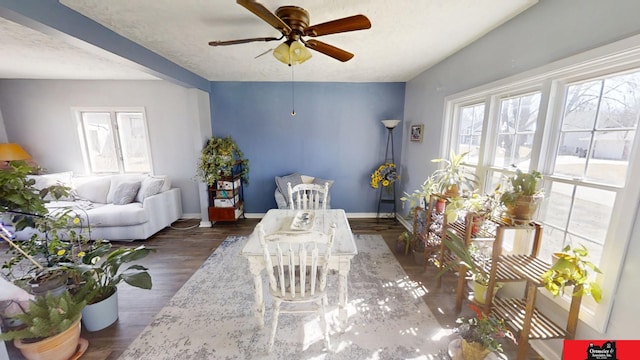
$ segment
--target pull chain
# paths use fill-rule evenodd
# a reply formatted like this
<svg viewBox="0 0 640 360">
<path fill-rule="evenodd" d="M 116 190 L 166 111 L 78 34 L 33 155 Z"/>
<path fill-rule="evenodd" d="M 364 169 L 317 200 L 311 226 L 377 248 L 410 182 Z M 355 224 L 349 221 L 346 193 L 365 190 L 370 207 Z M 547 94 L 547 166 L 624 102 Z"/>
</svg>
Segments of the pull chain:
<svg viewBox="0 0 640 360">
<path fill-rule="evenodd" d="M 294 117 L 295 117 L 296 113 L 295 110 L 294 85 L 294 69 L 293 71 L 294 66 L 292 65 L 290 65 L 291 69 L 291 73 L 292 77 L 291 85 L 292 101 L 292 109 L 291 116 Z"/>
</svg>

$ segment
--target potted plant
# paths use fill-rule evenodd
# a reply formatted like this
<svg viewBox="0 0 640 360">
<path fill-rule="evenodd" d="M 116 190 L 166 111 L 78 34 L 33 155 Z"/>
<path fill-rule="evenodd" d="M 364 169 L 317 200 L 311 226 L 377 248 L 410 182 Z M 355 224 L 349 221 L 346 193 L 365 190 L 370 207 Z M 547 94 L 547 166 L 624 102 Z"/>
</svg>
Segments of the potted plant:
<svg viewBox="0 0 640 360">
<path fill-rule="evenodd" d="M 98 241 L 82 256 L 80 264 L 68 264 L 81 272 L 81 278 L 85 281 L 81 288 L 81 292 L 85 294 L 87 305 L 83 311 L 83 323 L 89 332 L 100 330 L 112 324 L 118 319 L 117 285 L 123 281 L 129 285 L 143 289 L 152 289 L 152 280 L 147 268 L 138 264 L 134 264 L 121 271 L 121 266 L 144 258 L 154 250 L 141 246 L 134 248 L 118 248 L 112 251 L 112 244 L 105 241 Z"/>
<path fill-rule="evenodd" d="M 542 199 L 543 190 L 538 189 L 538 184 L 542 177 L 541 173 L 535 170 L 528 173 L 525 173 L 516 168 L 515 174 L 509 178 L 500 198 L 501 203 L 507 208 L 507 215 L 516 221 L 527 222 L 531 220 L 537 209 Z"/>
<path fill-rule="evenodd" d="M 445 264 L 437 264 L 440 269 L 437 278 L 457 266 L 463 267 L 458 271 L 467 271 L 471 272 L 474 289 L 474 300 L 481 304 L 485 304 L 486 300 L 486 294 L 489 284 L 489 274 L 485 269 L 485 262 L 489 259 L 473 246 L 467 246 L 465 243 L 454 231 L 447 229 L 447 235 L 443 241 L 448 250 L 456 257 L 456 261 L 449 262 Z M 493 293 L 494 297 L 503 284 L 501 283 L 496 283 Z"/>
<path fill-rule="evenodd" d="M 249 160 L 244 158 L 243 153 L 229 135 L 226 137 L 212 137 L 209 139 L 201 152 L 197 167 L 196 177 L 211 187 L 216 186 L 216 182 L 225 178 L 231 177 L 234 166 L 239 162 L 243 165 L 241 167 L 240 178 L 243 183 L 248 184 Z"/>
<path fill-rule="evenodd" d="M 0 334 L 0 340 L 14 340 L 14 344 L 21 352 L 26 359 L 66 360 L 76 353 L 80 339 L 80 326 L 81 312 L 87 302 L 83 299 L 71 295 L 68 290 L 59 296 L 49 293 L 44 296 L 36 297 L 22 313 L 15 315 L 16 319 L 20 320 L 24 325 L 19 329 Z M 88 343 L 85 340 L 84 350 Z"/>
<path fill-rule="evenodd" d="M 569 286 L 574 286 L 573 296 L 579 296 L 588 294 L 592 296 L 596 302 L 600 302 L 602 298 L 602 291 L 598 283 L 590 279 L 590 270 L 601 274 L 601 270 L 594 264 L 588 260 L 589 253 L 587 248 L 583 245 L 573 248 L 569 245 L 566 245 L 561 252 L 553 253 L 557 259 L 550 269 L 543 274 L 542 278 L 545 288 L 555 296 L 563 295 L 566 287 Z"/>
<path fill-rule="evenodd" d="M 408 202 L 410 210 L 418 206 L 425 207 L 424 205 L 428 202 L 428 198 L 432 193 L 437 192 L 436 184 L 431 176 L 429 176 L 418 189 L 414 190 L 411 194 L 404 192 L 404 196 L 399 199 L 404 202 Z"/>
<path fill-rule="evenodd" d="M 488 315 L 484 314 L 480 309 L 472 304 L 468 305 L 475 313 L 475 317 L 466 318 L 462 316 L 455 321 L 460 325 L 453 331 L 461 337 L 461 350 L 463 359 L 468 360 L 479 360 L 484 359 L 486 355 L 492 352 L 503 352 L 502 344 L 499 341 L 500 338 L 507 338 L 516 343 L 515 337 L 507 327 L 503 319 L 499 319 L 492 314 Z"/>
<path fill-rule="evenodd" d="M 468 168 L 463 165 L 463 159 L 469 152 L 457 154 L 452 150 L 448 159 L 442 158 L 433 159 L 430 161 L 437 163 L 444 163 L 444 167 L 437 170 L 431 175 L 437 191 L 446 196 L 453 197 L 459 196 L 460 192 L 473 191 L 477 188 L 479 183 L 477 175 Z"/>
</svg>

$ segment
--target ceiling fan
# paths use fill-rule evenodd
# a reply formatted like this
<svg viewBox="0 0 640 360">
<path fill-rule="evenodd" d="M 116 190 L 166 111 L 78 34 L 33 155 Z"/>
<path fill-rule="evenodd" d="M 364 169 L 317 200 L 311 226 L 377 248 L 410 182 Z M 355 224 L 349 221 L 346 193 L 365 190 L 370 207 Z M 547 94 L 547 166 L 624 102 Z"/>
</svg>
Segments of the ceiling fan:
<svg viewBox="0 0 640 360">
<path fill-rule="evenodd" d="M 368 29 L 372 26 L 369 20 L 365 15 L 355 15 L 315 25 L 309 27 L 309 13 L 305 9 L 295 6 L 281 6 L 273 13 L 261 4 L 253 0 L 237 0 L 238 4 L 244 7 L 281 32 L 282 37 L 263 37 L 224 41 L 211 41 L 208 45 L 215 46 L 231 45 L 263 41 L 274 41 L 286 38 L 285 42 L 279 45 L 273 52 L 274 56 L 280 61 L 291 66 L 302 63 L 310 58 L 311 54 L 306 48 L 314 50 L 343 62 L 350 60 L 354 54 L 320 41 L 313 39 L 305 40 L 304 37 L 314 37 L 338 33 Z"/>
</svg>

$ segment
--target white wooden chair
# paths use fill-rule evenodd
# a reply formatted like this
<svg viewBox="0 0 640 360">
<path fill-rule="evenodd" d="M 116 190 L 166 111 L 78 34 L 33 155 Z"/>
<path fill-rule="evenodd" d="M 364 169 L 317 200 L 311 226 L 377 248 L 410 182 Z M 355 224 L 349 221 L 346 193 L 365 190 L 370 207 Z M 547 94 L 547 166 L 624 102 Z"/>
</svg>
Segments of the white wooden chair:
<svg viewBox="0 0 640 360">
<path fill-rule="evenodd" d="M 273 299 L 273 311 L 272 328 L 269 341 L 268 351 L 272 352 L 280 313 L 318 312 L 321 327 L 325 341 L 326 350 L 330 351 L 330 345 L 324 307 L 327 302 L 326 289 L 328 266 L 335 233 L 335 224 L 331 226 L 328 233 L 316 231 L 300 231 L 282 232 L 266 235 L 260 223 L 256 227 L 264 254 L 265 264 L 269 280 L 270 293 Z M 313 304 L 313 308 L 299 308 L 298 304 Z M 281 308 L 282 303 L 290 304 L 293 308 Z"/>
<path fill-rule="evenodd" d="M 287 183 L 288 187 L 289 206 L 291 210 L 299 209 L 300 210 L 320 210 L 318 209 L 326 210 L 327 199 L 329 192 L 329 184 L 328 182 L 323 185 L 315 184 L 299 184 L 293 187 L 292 188 L 291 183 Z"/>
</svg>

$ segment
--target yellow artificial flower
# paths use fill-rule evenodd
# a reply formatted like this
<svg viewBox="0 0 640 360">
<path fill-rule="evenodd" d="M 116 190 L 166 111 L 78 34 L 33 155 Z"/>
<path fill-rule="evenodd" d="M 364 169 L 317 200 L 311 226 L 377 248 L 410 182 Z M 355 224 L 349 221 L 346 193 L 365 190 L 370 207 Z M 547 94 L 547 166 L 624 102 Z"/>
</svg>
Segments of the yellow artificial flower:
<svg viewBox="0 0 640 360">
<path fill-rule="evenodd" d="M 64 255 L 66 252 L 64 249 L 60 249 L 62 250 L 58 250 L 57 255 L 60 256 Z"/>
<path fill-rule="evenodd" d="M 79 252 L 77 256 L 79 257 L 83 257 L 87 254 L 83 251 L 82 251 L 80 252 Z"/>
</svg>

